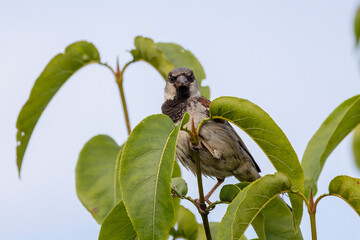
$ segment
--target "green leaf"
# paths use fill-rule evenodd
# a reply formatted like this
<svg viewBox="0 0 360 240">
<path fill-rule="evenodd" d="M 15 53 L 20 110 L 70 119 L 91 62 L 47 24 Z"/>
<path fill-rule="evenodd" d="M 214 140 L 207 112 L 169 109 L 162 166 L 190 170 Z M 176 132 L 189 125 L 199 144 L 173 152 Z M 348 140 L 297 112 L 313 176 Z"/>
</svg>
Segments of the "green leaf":
<svg viewBox="0 0 360 240">
<path fill-rule="evenodd" d="M 172 178 L 179 177 L 181 177 L 181 170 L 179 164 L 178 165 L 177 161 L 175 161 L 174 166 L 173 175 L 172 173 Z"/>
<path fill-rule="evenodd" d="M 135 49 L 131 50 L 132 56 L 133 54 L 134 61 L 139 61 L 141 60 L 146 62 L 152 65 L 162 76 L 166 81 L 168 73 L 174 68 L 174 67 L 164 54 L 158 49 L 153 40 L 149 38 L 145 38 L 141 36 L 139 36 L 135 38 Z"/>
<path fill-rule="evenodd" d="M 80 153 L 75 172 L 76 178 L 76 188 L 77 194 L 80 200 L 85 207 L 93 216 L 98 223 L 101 224 L 106 216 L 115 205 L 118 202 L 114 202 L 114 180 L 116 158 L 121 149 L 111 137 L 104 135 L 98 135 L 89 140 L 85 145 Z"/>
<path fill-rule="evenodd" d="M 291 212 L 287 206 L 280 198 L 273 198 L 261 211 L 255 218 L 252 223 L 253 227 L 260 239 L 302 239 L 300 230 L 294 237 L 294 232 L 292 226 L 293 221 Z M 243 189 L 250 184 L 246 182 L 242 182 L 242 183 L 226 185 L 221 189 L 220 196 L 220 200 L 225 201 L 232 202 L 232 201 L 242 189 Z"/>
<path fill-rule="evenodd" d="M 210 88 L 207 86 L 201 86 L 202 80 L 206 78 L 206 76 L 202 66 L 198 60 L 190 51 L 185 49 L 181 46 L 177 44 L 173 43 L 164 43 L 158 42 L 160 43 L 156 43 L 156 47 L 164 53 L 164 54 L 172 64 L 175 68 L 182 67 L 186 67 L 192 69 L 194 73 L 196 79 L 199 85 L 200 91 L 203 96 L 209 99 L 210 97 Z"/>
<path fill-rule="evenodd" d="M 210 99 L 210 90 L 209 86 L 199 86 L 199 88 L 201 95 L 208 99 Z"/>
<path fill-rule="evenodd" d="M 329 188 L 329 193 L 336 196 L 341 198 L 349 204 L 356 212 L 360 217 L 360 179 L 358 178 L 353 178 L 348 176 L 342 175 L 343 176 L 338 176 L 333 179 L 330 183 Z"/>
<path fill-rule="evenodd" d="M 253 221 L 256 217 L 266 206 L 268 204 L 280 194 L 289 191 L 291 187 L 290 179 L 284 174 L 280 173 L 276 173 L 272 175 L 267 175 L 251 183 L 238 194 L 229 206 L 221 222 L 217 238 L 218 240 L 223 239 L 239 239 L 244 234 L 246 229 Z M 290 232 L 288 228 L 284 229 L 280 229 L 280 224 L 276 224 L 282 232 L 276 233 L 280 235 L 285 233 L 284 231 L 291 235 L 288 236 L 291 240 L 295 233 L 292 230 L 291 216 L 290 219 Z M 266 235 L 266 239 L 280 239 L 278 238 L 270 238 Z M 265 223 L 265 230 L 266 226 L 266 220 Z"/>
<path fill-rule="evenodd" d="M 173 43 L 166 43 L 158 42 L 160 43 L 156 43 L 156 47 L 161 51 L 163 52 L 163 53 L 172 64 L 175 68 L 182 67 L 186 67 L 192 69 L 194 73 L 196 79 L 199 85 L 201 85 L 202 80 L 206 78 L 206 76 L 202 66 L 198 60 L 190 51 L 185 49 L 181 46 L 177 44 Z"/>
<path fill-rule="evenodd" d="M 355 16 L 354 23 L 354 30 L 356 42 L 356 45 L 358 45 L 360 36 L 360 8 L 358 8 L 358 9 Z"/>
<path fill-rule="evenodd" d="M 198 234 L 196 240 L 207 240 L 205 232 L 203 225 L 204 224 L 197 224 L 198 230 Z M 216 240 L 215 236 L 213 239 Z"/>
<path fill-rule="evenodd" d="M 220 192 L 220 199 L 221 201 L 225 201 L 231 203 L 236 196 L 237 196 L 239 192 L 250 184 L 249 182 L 240 182 L 242 183 L 234 184 L 224 185 Z M 265 219 L 262 213 L 259 213 L 254 219 L 252 223 L 253 227 L 260 239 L 265 239 Z"/>
<path fill-rule="evenodd" d="M 292 213 L 288 206 L 278 197 L 272 200 L 262 209 L 261 213 L 264 217 L 264 229 L 265 235 L 267 240 L 286 240 L 290 239 L 297 240 L 303 239 L 301 231 L 294 232 L 293 225 L 293 220 Z M 253 223 L 254 229 L 255 227 Z"/>
<path fill-rule="evenodd" d="M 218 230 L 220 223 L 218 222 L 209 222 L 211 237 L 212 235 L 212 240 L 216 240 L 217 238 Z M 198 234 L 196 240 L 207 240 L 204 228 L 202 224 L 198 224 Z M 248 239 L 244 236 L 239 240 L 246 240 Z"/>
<path fill-rule="evenodd" d="M 164 239 L 168 234 L 172 225 L 174 214 L 174 210 L 170 184 L 175 158 L 176 142 L 181 123 L 176 128 L 172 121 L 168 116 L 162 114 L 158 114 L 147 117 L 138 124 L 131 133 L 124 147 L 122 158 L 120 164 L 120 182 L 123 201 L 135 230 L 140 239 Z"/>
<path fill-rule="evenodd" d="M 221 97 L 212 101 L 210 108 L 210 114 L 212 118 L 220 118 L 231 122 L 238 126 L 254 140 L 267 156 L 277 171 L 284 173 L 291 179 L 293 189 L 303 192 L 303 188 L 304 180 L 303 171 L 296 154 L 285 134 L 283 132 L 268 114 L 258 106 L 247 100 L 233 97 Z M 294 195 L 290 195 L 290 199 L 292 204 L 295 222 L 294 225 L 296 231 L 300 223 L 303 211 L 303 206 L 302 199 L 298 196 Z"/>
<path fill-rule="evenodd" d="M 360 169 L 360 125 L 358 126 L 357 126 L 354 132 L 353 143 L 353 147 L 354 159 L 357 167 Z"/>
<path fill-rule="evenodd" d="M 32 133 L 41 115 L 50 101 L 64 83 L 79 69 L 91 63 L 100 63 L 100 58 L 99 53 L 93 44 L 85 41 L 79 41 L 68 46 L 63 54 L 59 54 L 50 61 L 36 81 L 31 91 L 29 98 L 23 107 L 18 117 L 16 126 L 18 130 L 17 133 L 17 163 L 19 174 L 20 174 L 23 158 Z"/>
<path fill-rule="evenodd" d="M 219 197 L 221 201 L 223 201 L 231 203 L 232 201 L 242 189 L 249 185 L 249 183 L 247 182 L 240 182 L 242 183 L 235 184 L 231 184 L 223 186 L 220 192 L 220 196 Z"/>
<path fill-rule="evenodd" d="M 184 179 L 180 177 L 175 177 L 177 178 L 172 178 L 171 185 L 171 189 L 179 196 L 185 196 L 187 194 L 188 190 L 187 184 Z"/>
<path fill-rule="evenodd" d="M 135 38 L 135 49 L 131 51 L 135 61 L 141 60 L 146 62 L 150 64 L 161 74 L 165 81 L 167 80 L 167 76 L 170 71 L 175 68 L 182 67 L 187 67 L 193 70 L 199 86 L 201 94 L 206 98 L 210 98 L 210 88 L 207 86 L 201 86 L 202 80 L 206 78 L 205 73 L 199 61 L 190 51 L 185 49 L 179 45 L 174 43 L 155 43 L 152 39 L 139 36 Z"/>
<path fill-rule="evenodd" d="M 98 240 L 124 240 L 122 239 L 132 240 L 136 239 L 137 236 L 135 231 L 128 216 L 124 205 L 121 200 L 111 211 L 104 221 L 101 227 Z"/>
<path fill-rule="evenodd" d="M 216 240 L 216 237 L 218 233 L 219 225 L 220 227 L 220 222 L 210 222 L 209 224 L 211 235 L 213 240 Z"/>
<path fill-rule="evenodd" d="M 257 235 L 260 240 L 264 240 L 266 239 L 265 226 L 265 218 L 261 211 L 254 219 L 251 223 Z M 273 230 L 271 229 L 266 229 L 271 231 Z M 277 221 L 276 219 L 275 221 Z"/>
<path fill-rule="evenodd" d="M 194 215 L 191 211 L 184 207 L 180 205 L 178 209 L 177 210 L 176 216 L 177 224 L 177 229 L 174 233 L 173 236 L 176 238 L 184 238 L 190 240 L 195 240 L 197 239 L 198 231 L 198 224 Z"/>
<path fill-rule="evenodd" d="M 115 170 L 113 178 L 114 194 L 114 203 L 116 203 L 123 199 L 122 198 L 120 186 L 120 163 L 122 156 L 124 147 L 126 143 L 126 141 L 122 147 L 121 145 L 121 152 L 120 150 L 116 157 Z"/>
<path fill-rule="evenodd" d="M 311 188 L 315 196 L 317 190 L 317 182 L 323 167 L 328 157 L 337 146 L 360 122 L 360 94 L 345 101 L 334 110 L 327 118 L 309 142 L 306 149 L 301 163 L 304 170 L 305 178 L 305 196 L 309 198 Z"/>
</svg>

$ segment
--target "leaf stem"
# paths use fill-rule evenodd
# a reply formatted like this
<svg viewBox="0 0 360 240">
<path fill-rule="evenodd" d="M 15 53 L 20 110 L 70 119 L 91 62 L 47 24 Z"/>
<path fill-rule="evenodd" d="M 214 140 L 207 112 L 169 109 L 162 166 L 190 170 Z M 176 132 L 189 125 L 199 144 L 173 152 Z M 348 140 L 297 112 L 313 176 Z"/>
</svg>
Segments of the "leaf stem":
<svg viewBox="0 0 360 240">
<path fill-rule="evenodd" d="M 209 211 L 213 209 L 213 207 L 214 209 L 216 205 L 221 204 L 229 204 L 229 202 L 225 201 L 216 201 L 214 202 L 207 207 L 207 211 Z"/>
<path fill-rule="evenodd" d="M 104 63 L 100 62 L 99 64 L 104 66 L 108 68 L 114 75 L 115 79 L 119 89 L 121 99 L 122 107 L 123 105 L 124 116 L 126 124 L 128 135 L 130 135 L 131 131 L 129 116 L 128 112 L 127 107 L 123 86 L 123 76 L 124 72 L 129 65 L 134 62 L 135 62 L 135 60 L 129 61 L 131 62 L 126 63 L 122 70 L 120 70 L 119 61 L 118 57 L 117 59 L 116 66 L 116 71 L 109 65 L 106 63 Z"/>
<path fill-rule="evenodd" d="M 317 240 L 316 222 L 315 216 L 316 210 L 316 204 L 314 204 L 314 200 L 313 196 L 312 189 L 311 189 L 308 207 L 308 211 L 310 218 L 311 228 L 312 236 L 312 240 Z"/>
<path fill-rule="evenodd" d="M 207 118 L 206 118 L 201 121 L 197 128 L 196 133 L 198 135 L 199 135 L 201 128 L 204 124 L 210 120 L 211 120 L 211 117 Z"/>
<path fill-rule="evenodd" d="M 202 178 L 200 165 L 199 150 L 200 149 L 196 148 L 194 150 L 194 154 L 196 170 L 197 181 L 198 185 L 199 195 L 200 207 L 203 211 L 198 210 L 201 215 L 203 222 L 205 232 L 207 240 L 212 240 L 211 235 L 210 228 L 208 220 L 208 213 L 205 202 L 203 187 L 202 182 Z M 191 125 L 192 123 L 193 142 L 194 146 L 198 147 L 199 146 L 199 138 L 194 126 L 194 120 L 192 117 L 192 120 Z"/>
<path fill-rule="evenodd" d="M 116 73 L 112 67 L 106 63 L 104 63 L 100 62 L 99 64 L 106 67 L 115 75 L 116 75 Z"/>
<path fill-rule="evenodd" d="M 131 129 L 128 111 L 123 87 L 123 76 L 124 72 L 126 69 L 133 61 L 128 62 L 123 68 L 124 69 L 120 70 L 118 57 L 117 60 L 117 68 L 115 74 L 116 83 L 117 83 L 120 93 L 121 100 L 123 108 L 126 125 L 128 134 L 129 136 L 131 132 Z"/>
<path fill-rule="evenodd" d="M 313 240 L 317 240 L 316 224 L 315 216 L 315 212 L 309 212 L 311 225 L 312 239 Z"/>
<path fill-rule="evenodd" d="M 327 196 L 331 196 L 331 194 L 327 193 L 329 194 L 323 194 L 319 196 L 316 200 L 314 204 L 315 210 L 316 210 L 317 205 L 321 199 Z"/>
<path fill-rule="evenodd" d="M 309 202 L 305 196 L 305 195 L 300 192 L 301 191 L 296 191 L 290 190 L 290 193 L 296 194 L 300 196 L 304 201 L 307 207 L 308 209 L 309 207 Z"/>
</svg>

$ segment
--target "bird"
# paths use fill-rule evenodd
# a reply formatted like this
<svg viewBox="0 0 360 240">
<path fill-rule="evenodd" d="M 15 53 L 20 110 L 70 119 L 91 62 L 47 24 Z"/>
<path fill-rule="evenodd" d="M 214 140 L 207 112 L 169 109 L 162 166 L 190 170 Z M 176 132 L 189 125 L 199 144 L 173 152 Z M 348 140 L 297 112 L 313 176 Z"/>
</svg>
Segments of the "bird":
<svg viewBox="0 0 360 240">
<path fill-rule="evenodd" d="M 199 154 L 201 173 L 206 176 L 214 177 L 218 180 L 215 185 L 205 197 L 205 201 L 211 205 L 209 198 L 213 193 L 224 181 L 226 177 L 233 176 L 240 181 L 252 182 L 261 177 L 260 174 L 261 170 L 246 146 L 234 129 L 227 121 L 220 119 L 211 119 L 201 126 L 199 133 L 199 144 L 198 148 Z M 197 128 L 202 120 L 209 117 L 209 108 L 211 101 L 201 95 L 193 70 L 184 67 L 172 69 L 168 74 L 164 92 L 164 102 L 161 107 L 162 113 L 170 117 L 176 126 L 180 123 L 186 111 L 190 116 L 191 121 L 184 126 L 190 129 L 191 123 Z M 190 135 L 185 131 L 179 131 L 176 147 L 176 157 L 184 167 L 196 174 L 196 170 L 194 156 L 194 146 L 192 145 Z"/>
</svg>

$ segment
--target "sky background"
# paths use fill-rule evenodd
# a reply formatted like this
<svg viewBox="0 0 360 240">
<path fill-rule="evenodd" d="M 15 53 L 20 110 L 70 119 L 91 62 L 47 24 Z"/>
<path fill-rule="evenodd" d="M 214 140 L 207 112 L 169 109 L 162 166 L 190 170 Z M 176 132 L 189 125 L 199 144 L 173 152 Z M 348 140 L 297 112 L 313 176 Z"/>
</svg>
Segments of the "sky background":
<svg viewBox="0 0 360 240">
<path fill-rule="evenodd" d="M 131 59 L 129 50 L 133 48 L 133 38 L 138 35 L 150 37 L 156 41 L 174 42 L 192 51 L 204 67 L 207 77 L 202 83 L 211 87 L 211 99 L 221 96 L 235 96 L 250 100 L 265 110 L 284 131 L 301 159 L 307 143 L 329 113 L 342 102 L 360 92 L 359 56 L 354 47 L 353 20 L 359 1 L 352 0 L 344 1 L 283 1 L 278 0 L 246 1 L 94 1 L 9 1 L 1 0 L 0 5 L 0 75 L 0 239 L 14 240 L 71 239 L 97 239 L 100 227 L 82 205 L 76 196 L 75 183 L 75 168 L 78 155 L 84 144 L 92 137 L 98 134 L 108 134 L 121 145 L 127 137 L 118 90 L 112 75 L 106 68 L 96 65 L 90 65 L 76 73 L 62 88 L 49 104 L 35 128 L 24 159 L 21 180 L 19 180 L 15 163 L 16 133 L 15 125 L 18 113 L 28 97 L 34 82 L 51 58 L 75 41 L 86 40 L 95 44 L 101 55 L 102 60 L 113 66 L 118 55 L 122 65 Z M 159 113 L 163 98 L 164 80 L 149 64 L 141 62 L 132 65 L 126 70 L 124 87 L 130 115 L 132 128 L 147 115 Z M 334 197 L 328 197 L 319 202 L 317 215 L 318 239 L 352 239 L 360 234 L 360 223 L 358 215 L 343 201 Z M 319 194 L 326 193 L 331 178 L 343 174 L 356 177 L 360 175 L 352 160 L 351 141 L 350 135 L 338 147 L 329 158 L 319 179 Z M 274 168 L 256 144 L 243 133 L 239 131 L 264 174 L 273 173 Z M 183 169 L 183 177 L 189 182 L 189 196 L 197 196 L 195 176 Z M 310 239 L 309 217 L 305 210 L 301 227 L 305 239 Z M 209 215 L 210 221 L 220 221 L 225 211 L 225 207 L 218 207 Z M 204 179 L 206 193 L 216 180 Z M 257 235 L 250 228 L 245 234 L 251 239 Z M 224 184 L 236 183 L 235 178 L 228 178 Z M 216 191 L 212 201 L 219 196 Z M 183 203 L 193 211 L 193 206 Z"/>
</svg>

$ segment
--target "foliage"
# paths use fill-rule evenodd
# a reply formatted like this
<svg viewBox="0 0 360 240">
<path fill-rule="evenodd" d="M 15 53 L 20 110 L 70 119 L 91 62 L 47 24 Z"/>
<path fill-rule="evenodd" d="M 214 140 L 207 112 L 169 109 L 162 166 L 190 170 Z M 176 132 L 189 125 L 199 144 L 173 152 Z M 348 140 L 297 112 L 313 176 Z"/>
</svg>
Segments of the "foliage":
<svg viewBox="0 0 360 240">
<path fill-rule="evenodd" d="M 318 179 L 326 160 L 331 153 L 342 140 L 360 123 L 360 94 L 345 101 L 331 113 L 311 139 L 305 151 L 302 162 L 302 166 L 305 172 L 305 195 L 309 197 L 311 188 L 315 195 L 317 191 L 316 183 Z"/>
<path fill-rule="evenodd" d="M 77 194 L 80 200 L 87 209 L 93 216 L 100 225 L 109 212 L 116 204 L 120 200 L 121 196 L 116 196 L 116 181 L 114 181 L 116 160 L 118 153 L 121 153 L 121 148 L 111 137 L 104 135 L 98 135 L 88 141 L 80 153 L 76 169 L 76 186 Z"/>
<path fill-rule="evenodd" d="M 175 238 L 195 239 L 246 239 L 244 234 L 251 223 L 260 239 L 303 239 L 299 227 L 302 217 L 304 200 L 310 216 L 313 239 L 316 239 L 315 213 L 317 205 L 322 198 L 328 196 L 337 196 L 344 200 L 359 214 L 359 179 L 343 176 L 336 177 L 330 182 L 329 193 L 321 195 L 315 202 L 312 193 L 316 193 L 316 183 L 327 158 L 340 142 L 360 123 L 360 96 L 353 97 L 345 101 L 330 114 L 308 144 L 301 165 L 293 148 L 285 134 L 269 115 L 261 108 L 248 100 L 232 97 L 222 97 L 214 100 L 209 107 L 210 118 L 203 121 L 197 129 L 188 129 L 183 127 L 191 118 L 185 113 L 182 123 L 176 126 L 169 117 L 161 114 L 152 115 L 144 119 L 131 131 L 129 121 L 123 87 L 123 74 L 126 68 L 138 61 L 145 61 L 155 68 L 165 80 L 169 71 L 176 67 L 187 67 L 192 68 L 199 82 L 202 94 L 209 99 L 209 87 L 201 86 L 206 74 L 197 58 L 189 51 L 174 43 L 156 43 L 149 38 L 135 37 L 135 47 L 131 52 L 133 59 L 121 68 L 117 65 L 116 70 L 100 60 L 99 52 L 93 44 L 84 41 L 73 43 L 62 53 L 53 58 L 36 81 L 27 102 L 22 109 L 17 120 L 17 161 L 19 173 L 27 146 L 38 120 L 49 102 L 65 82 L 79 69 L 91 63 L 100 64 L 111 71 L 119 88 L 129 135 L 127 141 L 121 145 L 116 143 L 111 137 L 104 135 L 95 136 L 86 143 L 80 154 L 76 169 L 76 185 L 78 197 L 86 208 L 101 226 L 99 239 L 166 239 L 171 235 Z M 277 171 L 273 174 L 267 175 L 254 182 L 225 185 L 220 192 L 220 200 L 208 205 L 203 202 L 204 198 L 202 191 L 201 174 L 198 174 L 198 185 L 200 197 L 200 204 L 187 195 L 187 183 L 181 176 L 181 171 L 175 159 L 177 137 L 180 131 L 186 131 L 195 141 L 202 125 L 212 119 L 221 119 L 231 122 L 248 134 L 264 152 Z M 217 204 L 228 204 L 228 208 L 221 222 L 208 222 L 207 216 Z M 204 224 L 197 223 L 194 213 L 180 205 L 180 199 L 189 201 L 197 206 Z M 290 196 L 291 208 L 278 196 L 285 193 Z M 355 135 L 354 145 L 359 143 L 358 129 Z M 355 150 L 355 156 L 359 159 L 359 153 Z M 195 162 L 199 163 L 199 159 L 195 158 Z"/>
</svg>

